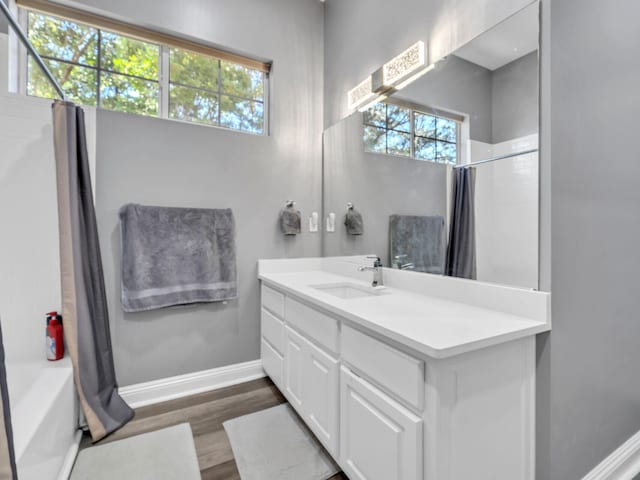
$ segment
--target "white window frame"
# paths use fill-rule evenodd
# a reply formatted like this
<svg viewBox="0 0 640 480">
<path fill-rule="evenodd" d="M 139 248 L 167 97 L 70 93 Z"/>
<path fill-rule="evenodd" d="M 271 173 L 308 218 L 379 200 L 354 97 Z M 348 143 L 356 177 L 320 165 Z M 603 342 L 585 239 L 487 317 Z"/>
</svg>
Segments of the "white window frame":
<svg viewBox="0 0 640 480">
<path fill-rule="evenodd" d="M 179 122 L 193 125 L 217 128 L 227 131 L 260 136 L 270 136 L 270 91 L 269 84 L 270 74 L 262 71 L 263 79 L 263 96 L 262 101 L 246 98 L 249 101 L 256 101 L 263 104 L 263 128 L 261 133 L 232 128 L 221 125 L 201 122 L 196 122 L 169 117 L 170 66 L 170 46 L 155 42 L 146 41 L 159 46 L 158 85 L 158 116 L 146 115 L 142 113 L 120 112 Z M 18 41 L 17 54 L 17 71 L 15 76 L 17 81 L 17 93 L 27 95 L 28 87 L 28 52 L 22 44 Z M 29 9 L 17 7 L 19 23 L 24 32 L 28 34 L 28 23 Z M 100 89 L 98 85 L 98 89 L 95 108 L 115 111 L 100 106 Z M 60 18 L 57 14 L 42 12 L 42 15 Z M 101 27 L 91 27 L 101 31 L 110 31 Z M 68 20 L 75 23 L 86 25 L 86 24 L 72 20 Z M 128 38 L 133 38 L 124 34 L 115 33 Z M 215 56 L 210 56 L 212 60 L 217 60 Z M 96 67 L 97 72 L 102 70 Z"/>
</svg>

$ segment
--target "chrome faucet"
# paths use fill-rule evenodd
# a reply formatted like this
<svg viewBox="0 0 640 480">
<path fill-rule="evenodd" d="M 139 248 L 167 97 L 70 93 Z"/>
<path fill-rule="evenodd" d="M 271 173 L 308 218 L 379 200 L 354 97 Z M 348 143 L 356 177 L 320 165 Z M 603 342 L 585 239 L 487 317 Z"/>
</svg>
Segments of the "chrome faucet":
<svg viewBox="0 0 640 480">
<path fill-rule="evenodd" d="M 415 265 L 413 263 L 409 262 L 404 263 L 408 259 L 408 255 L 405 254 L 395 255 L 394 258 L 393 267 L 402 270 L 411 270 L 415 269 Z"/>
<path fill-rule="evenodd" d="M 383 266 L 380 258 L 376 256 L 367 256 L 367 258 L 375 259 L 373 266 L 362 266 L 358 267 L 358 271 L 372 271 L 373 273 L 372 287 L 376 287 L 383 286 L 383 269 L 382 271 Z"/>
</svg>

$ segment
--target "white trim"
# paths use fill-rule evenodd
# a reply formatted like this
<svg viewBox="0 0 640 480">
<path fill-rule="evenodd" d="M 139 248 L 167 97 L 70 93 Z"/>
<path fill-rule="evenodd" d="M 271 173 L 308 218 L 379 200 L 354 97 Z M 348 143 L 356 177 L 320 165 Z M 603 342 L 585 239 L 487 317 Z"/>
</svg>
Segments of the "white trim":
<svg viewBox="0 0 640 480">
<path fill-rule="evenodd" d="M 75 462 L 82 436 L 82 430 L 78 429 L 74 435 L 73 441 L 70 446 L 65 457 L 62 465 L 58 473 L 57 480 L 67 480 L 70 478 L 71 472 Z"/>
<path fill-rule="evenodd" d="M 640 430 L 630 438 L 607 457 L 581 480 L 632 480 L 640 471 Z"/>
<path fill-rule="evenodd" d="M 221 388 L 257 379 L 266 376 L 262 366 L 261 359 L 212 369 L 127 386 L 119 388 L 119 393 L 131 408 L 136 408 Z"/>
</svg>

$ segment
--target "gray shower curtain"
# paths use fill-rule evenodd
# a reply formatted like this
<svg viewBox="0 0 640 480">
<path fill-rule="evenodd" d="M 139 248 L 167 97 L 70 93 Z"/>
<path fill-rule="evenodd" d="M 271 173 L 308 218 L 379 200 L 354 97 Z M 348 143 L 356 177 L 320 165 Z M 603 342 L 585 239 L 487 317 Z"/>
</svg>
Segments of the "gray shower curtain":
<svg viewBox="0 0 640 480">
<path fill-rule="evenodd" d="M 102 265 L 90 177 L 83 110 L 70 102 L 55 101 L 53 107 L 54 142 L 57 178 L 62 294 L 62 310 L 66 343 L 73 365 L 75 383 L 92 438 L 97 441 L 124 425 L 133 417 L 133 411 L 118 394 L 114 365 Z"/>
<path fill-rule="evenodd" d="M 17 480 L 17 473 L 14 450 L 11 419 L 8 392 L 4 352 L 1 325 L 0 328 L 0 480 Z"/>
<path fill-rule="evenodd" d="M 445 269 L 445 275 L 470 279 L 476 279 L 475 236 L 475 214 L 474 210 L 475 178 L 475 168 L 455 168 L 453 172 L 452 207 L 451 211 L 450 230 Z"/>
</svg>

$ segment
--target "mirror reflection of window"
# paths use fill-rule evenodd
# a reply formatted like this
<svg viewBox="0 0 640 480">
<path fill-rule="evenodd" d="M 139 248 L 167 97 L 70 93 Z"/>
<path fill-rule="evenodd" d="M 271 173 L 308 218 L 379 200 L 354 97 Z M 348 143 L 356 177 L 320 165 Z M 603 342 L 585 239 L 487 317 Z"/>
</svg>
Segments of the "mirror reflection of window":
<svg viewBox="0 0 640 480">
<path fill-rule="evenodd" d="M 408 157 L 420 160 L 454 165 L 457 163 L 459 148 L 459 125 L 457 121 L 438 116 L 418 110 L 393 104 L 380 102 L 375 104 L 364 112 L 364 147 L 366 152 Z"/>
</svg>

